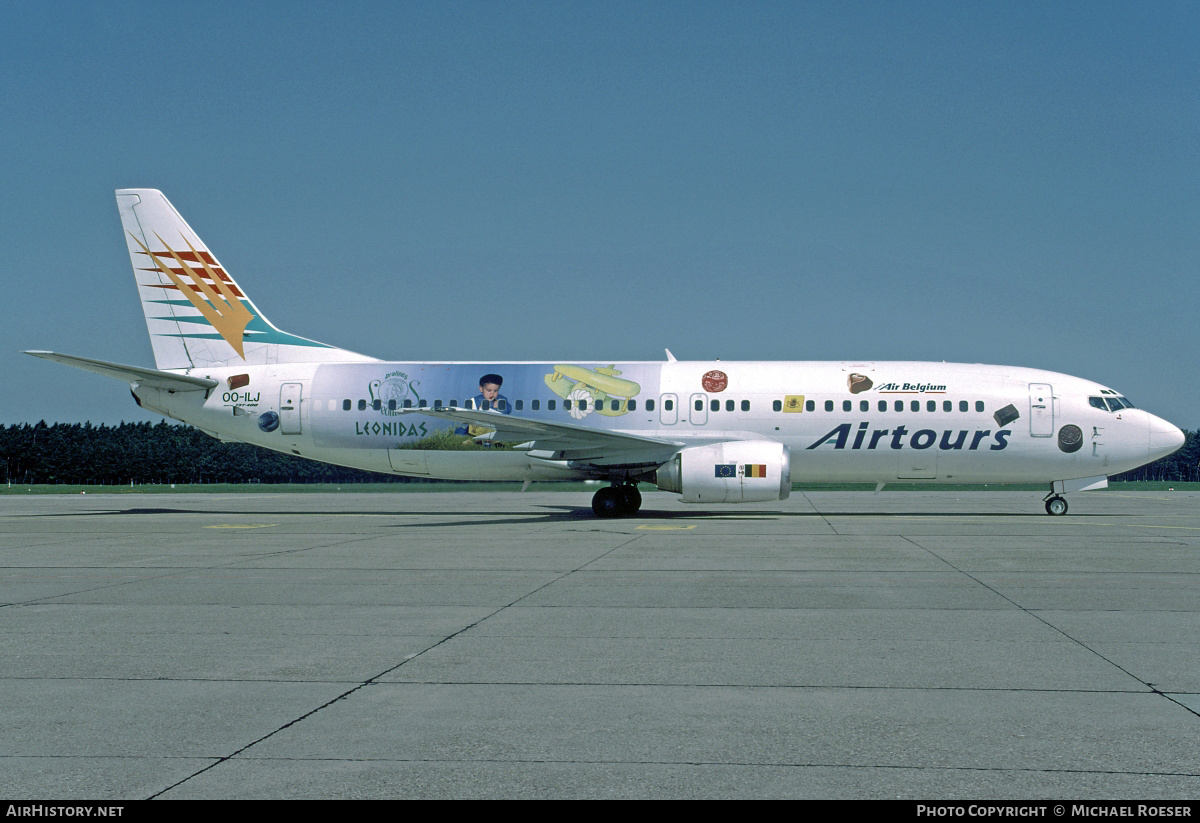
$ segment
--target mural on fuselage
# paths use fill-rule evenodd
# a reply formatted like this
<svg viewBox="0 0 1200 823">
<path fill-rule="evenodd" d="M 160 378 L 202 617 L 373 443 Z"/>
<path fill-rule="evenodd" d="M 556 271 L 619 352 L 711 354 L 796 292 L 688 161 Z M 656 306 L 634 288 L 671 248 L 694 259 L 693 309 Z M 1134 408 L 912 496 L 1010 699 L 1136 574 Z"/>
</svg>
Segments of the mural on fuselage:
<svg viewBox="0 0 1200 823">
<path fill-rule="evenodd" d="M 381 380 L 373 380 L 368 384 L 367 389 L 369 396 L 367 404 L 373 408 L 375 399 L 380 401 L 380 410 L 384 415 L 392 416 L 403 414 L 404 400 L 409 400 L 414 405 L 418 405 L 421 399 L 417 389 L 420 381 L 410 381 L 406 373 L 402 371 L 394 371 L 389 373 Z"/>
<path fill-rule="evenodd" d="M 642 398 L 658 397 L 660 364 L 453 363 L 449 364 L 394 363 L 322 365 L 315 371 L 312 388 L 311 422 L 315 444 L 322 447 L 377 448 L 405 449 L 432 435 L 460 435 L 465 441 L 491 431 L 486 427 L 419 413 L 420 408 L 452 407 L 482 409 L 529 419 L 580 424 L 607 430 L 635 424 L 636 415 L 646 411 L 647 419 L 656 418 L 657 411 L 648 411 Z M 632 414 L 634 418 L 625 423 L 622 418 Z"/>
<path fill-rule="evenodd" d="M 605 416 L 620 416 L 628 413 L 628 400 L 637 397 L 641 390 L 639 383 L 618 377 L 623 373 L 612 364 L 606 367 L 589 368 L 573 365 L 556 365 L 553 372 L 545 375 L 544 382 L 557 395 L 567 401 L 567 410 L 572 418 L 581 419 L 594 411 Z"/>
</svg>

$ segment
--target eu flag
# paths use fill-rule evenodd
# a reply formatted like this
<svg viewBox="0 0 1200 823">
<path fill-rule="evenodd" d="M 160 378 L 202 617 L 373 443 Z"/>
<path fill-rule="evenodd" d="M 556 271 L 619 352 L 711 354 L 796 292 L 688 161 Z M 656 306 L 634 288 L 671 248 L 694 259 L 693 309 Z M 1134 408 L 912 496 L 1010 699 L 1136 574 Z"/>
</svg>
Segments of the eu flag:
<svg viewBox="0 0 1200 823">
<path fill-rule="evenodd" d="M 715 478 L 732 478 L 737 477 L 736 464 L 715 464 Z"/>
</svg>

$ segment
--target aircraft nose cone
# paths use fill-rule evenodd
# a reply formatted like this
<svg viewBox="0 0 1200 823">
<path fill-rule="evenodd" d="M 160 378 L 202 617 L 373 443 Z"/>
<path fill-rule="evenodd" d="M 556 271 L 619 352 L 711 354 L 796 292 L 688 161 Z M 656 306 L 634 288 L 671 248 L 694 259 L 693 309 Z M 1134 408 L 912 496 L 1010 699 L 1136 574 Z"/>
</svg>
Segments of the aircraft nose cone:
<svg viewBox="0 0 1200 823">
<path fill-rule="evenodd" d="M 1179 428 L 1160 418 L 1149 415 L 1148 450 L 1152 458 L 1156 459 L 1169 455 L 1182 447 L 1185 441 L 1185 435 Z"/>
</svg>

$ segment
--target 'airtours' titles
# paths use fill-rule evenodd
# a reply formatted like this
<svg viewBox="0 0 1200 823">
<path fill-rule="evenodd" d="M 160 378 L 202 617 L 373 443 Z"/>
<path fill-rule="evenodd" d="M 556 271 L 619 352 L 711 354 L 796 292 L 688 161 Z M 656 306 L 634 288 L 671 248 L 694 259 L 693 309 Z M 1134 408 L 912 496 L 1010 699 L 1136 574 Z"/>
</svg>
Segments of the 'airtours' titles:
<svg viewBox="0 0 1200 823">
<path fill-rule="evenodd" d="M 860 422 L 856 431 L 851 423 L 842 423 L 805 449 L 812 450 L 831 442 L 834 449 L 846 449 L 849 445 L 850 450 L 870 450 L 885 447 L 898 450 L 906 447 L 921 450 L 933 447 L 943 450 L 979 450 L 982 444 L 987 443 L 990 451 L 1004 450 L 1008 444 L 1007 439 L 1011 434 L 1010 430 L 1005 429 L 994 432 L 990 430 L 944 430 L 940 433 L 931 429 L 921 429 L 911 433 L 904 424 L 891 429 L 871 429 L 870 422 Z"/>
</svg>

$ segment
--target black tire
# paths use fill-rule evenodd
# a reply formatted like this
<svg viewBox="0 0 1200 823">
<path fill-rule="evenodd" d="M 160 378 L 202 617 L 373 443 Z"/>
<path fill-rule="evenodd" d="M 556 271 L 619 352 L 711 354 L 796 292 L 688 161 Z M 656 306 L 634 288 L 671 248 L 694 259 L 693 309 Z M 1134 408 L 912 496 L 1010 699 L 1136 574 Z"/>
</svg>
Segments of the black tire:
<svg viewBox="0 0 1200 823">
<path fill-rule="evenodd" d="M 627 484 L 620 487 L 619 491 L 619 495 L 622 502 L 623 513 L 627 516 L 635 514 L 639 511 L 642 503 L 642 497 L 635 484 Z"/>
<path fill-rule="evenodd" d="M 616 489 L 612 487 L 603 487 L 595 493 L 592 503 L 593 511 L 598 518 L 613 518 L 621 516 L 623 512 L 622 499 L 618 494 Z"/>
<path fill-rule="evenodd" d="M 1061 497 L 1053 497 L 1046 501 L 1045 506 L 1047 514 L 1054 516 L 1061 516 L 1066 514 L 1068 509 L 1067 501 Z"/>
</svg>

